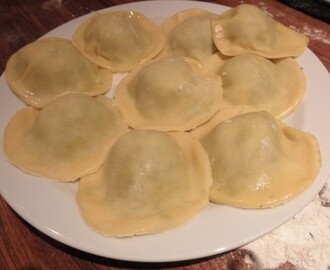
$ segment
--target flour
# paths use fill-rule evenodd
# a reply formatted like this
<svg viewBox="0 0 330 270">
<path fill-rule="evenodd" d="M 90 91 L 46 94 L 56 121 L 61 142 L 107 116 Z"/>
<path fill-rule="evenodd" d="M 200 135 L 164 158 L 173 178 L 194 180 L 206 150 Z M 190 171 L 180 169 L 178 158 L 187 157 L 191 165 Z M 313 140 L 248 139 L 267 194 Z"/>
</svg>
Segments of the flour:
<svg viewBox="0 0 330 270">
<path fill-rule="evenodd" d="M 47 10 L 57 9 L 62 7 L 62 0 L 48 0 L 48 1 L 42 4 L 42 7 Z"/>
<path fill-rule="evenodd" d="M 257 2 L 258 5 L 268 16 L 273 17 L 274 17 L 274 14 L 272 12 L 272 7 L 270 7 L 268 2 Z M 284 17 L 288 15 L 286 13 L 277 11 L 276 13 L 276 17 L 278 18 L 280 17 Z"/>
<path fill-rule="evenodd" d="M 8 30 L 3 36 L 3 41 L 6 43 L 11 44 L 15 43 L 19 41 L 21 37 L 22 36 L 18 34 L 14 31 L 12 31 Z"/>
<path fill-rule="evenodd" d="M 301 32 L 310 38 L 310 39 L 322 42 L 326 44 L 330 44 L 330 32 L 315 27 L 311 27 L 308 25 L 304 25 L 301 29 L 301 26 L 299 29 L 292 25 L 289 26 L 289 27 L 294 30 L 298 32 Z"/>
<path fill-rule="evenodd" d="M 310 39 L 322 42 L 326 44 L 330 44 L 330 32 L 305 24 L 301 27 L 297 28 L 296 26 L 292 25 L 288 26 L 292 29 L 297 32 L 301 32 L 310 38 Z M 282 17 L 287 17 L 287 15 L 285 12 L 277 11 L 276 14 L 272 14 L 272 8 L 270 7 L 268 2 L 258 2 L 258 6 L 269 16 L 275 18 L 273 19 L 277 20 Z"/>
<path fill-rule="evenodd" d="M 330 270 L 330 210 L 329 206 L 330 198 L 330 185 L 329 183 L 312 202 L 301 212 L 295 217 L 290 220 L 285 224 L 266 236 L 243 247 L 243 248 L 251 251 L 254 253 L 257 265 L 256 269 L 270 269 L 275 268 L 284 263 L 288 262 L 292 264 L 300 270 L 308 270 L 312 269 L 323 270 Z"/>
</svg>

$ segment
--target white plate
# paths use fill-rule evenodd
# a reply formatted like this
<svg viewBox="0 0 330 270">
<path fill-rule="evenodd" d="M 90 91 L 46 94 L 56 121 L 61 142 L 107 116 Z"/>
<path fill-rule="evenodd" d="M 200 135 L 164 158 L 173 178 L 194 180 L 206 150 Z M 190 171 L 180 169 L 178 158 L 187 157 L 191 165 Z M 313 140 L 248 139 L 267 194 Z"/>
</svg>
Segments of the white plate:
<svg viewBox="0 0 330 270">
<path fill-rule="evenodd" d="M 314 54 L 309 49 L 297 60 L 303 68 L 308 82 L 306 95 L 301 105 L 285 122 L 292 126 L 313 133 L 318 139 L 321 149 L 323 166 L 317 179 L 304 193 L 288 203 L 272 209 L 260 210 L 245 210 L 210 204 L 207 208 L 186 224 L 176 229 L 159 234 L 120 239 L 103 237 L 90 229 L 81 218 L 75 200 L 76 183 L 60 183 L 26 174 L 17 169 L 7 162 L 4 152 L 0 150 L 0 170 L 1 174 L 0 187 L 1 194 L 11 207 L 23 218 L 32 225 L 47 235 L 65 244 L 90 253 L 107 257 L 124 260 L 154 262 L 184 260 L 212 255 L 236 248 L 260 237 L 281 225 L 295 215 L 310 202 L 324 185 L 329 174 L 330 162 L 330 128 L 328 128 L 330 109 L 329 75 L 326 69 Z M 102 11 L 117 10 L 129 10 L 140 11 L 158 23 L 169 16 L 180 10 L 190 8 L 202 8 L 216 13 L 220 13 L 226 10 L 224 6 L 202 2 L 186 1 L 178 1 L 170 3 L 166 1 L 148 1 L 116 6 Z M 1 139 L 7 123 L 17 110 L 25 106 L 10 90 L 3 74 L 0 79 L 0 132 Z M 89 14 L 67 23 L 50 32 L 45 36 L 53 36 L 70 38 L 75 29 L 91 14 Z"/>
</svg>

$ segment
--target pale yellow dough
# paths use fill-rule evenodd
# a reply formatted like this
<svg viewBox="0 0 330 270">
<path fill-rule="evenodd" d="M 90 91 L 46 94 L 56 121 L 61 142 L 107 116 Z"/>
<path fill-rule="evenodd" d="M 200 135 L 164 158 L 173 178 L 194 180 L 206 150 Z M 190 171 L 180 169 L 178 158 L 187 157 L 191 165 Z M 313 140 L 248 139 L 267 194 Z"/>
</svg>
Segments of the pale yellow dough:
<svg viewBox="0 0 330 270">
<path fill-rule="evenodd" d="M 132 72 L 119 83 L 116 92 L 116 99 L 118 107 L 128 125 L 134 128 L 141 129 L 152 129 L 166 131 L 183 131 L 191 129 L 210 119 L 222 105 L 222 84 L 221 79 L 218 75 L 207 72 L 203 69 L 198 61 L 188 58 L 177 57 L 179 58 L 162 58 L 145 64 Z"/>
<path fill-rule="evenodd" d="M 225 109 L 222 114 L 224 118 L 208 132 L 198 132 L 195 136 L 199 138 L 207 152 L 211 163 L 213 178 L 214 182 L 210 192 L 210 200 L 216 203 L 243 208 L 266 208 L 276 206 L 289 201 L 309 187 L 318 174 L 321 164 L 320 152 L 317 141 L 311 134 L 286 126 L 267 112 L 260 111 L 241 113 L 236 116 L 230 117 L 230 109 Z"/>
<path fill-rule="evenodd" d="M 87 57 L 103 68 L 110 69 L 114 72 L 126 72 L 130 71 L 146 60 L 149 60 L 156 56 L 163 48 L 165 43 L 165 37 L 157 25 L 141 13 L 133 11 L 112 11 L 104 13 L 97 13 L 86 20 L 75 32 L 72 39 L 73 44 Z"/>
<path fill-rule="evenodd" d="M 243 105 L 245 106 L 230 106 L 221 108 L 211 119 L 197 127 L 196 128 L 189 131 L 192 136 L 200 140 L 210 133 L 218 124 L 235 116 L 246 113 L 259 111 L 261 111 L 256 108 L 251 106 Z"/>
<path fill-rule="evenodd" d="M 95 98 L 80 94 L 68 94 L 59 98 L 40 110 L 30 107 L 25 108 L 16 113 L 7 125 L 4 136 L 4 149 L 9 160 L 17 167 L 31 174 L 64 181 L 70 181 L 75 180 L 82 176 L 97 170 L 105 160 L 108 150 L 115 139 L 125 132 L 128 128 L 122 121 L 122 119 L 112 100 L 104 96 L 99 96 Z"/>
<path fill-rule="evenodd" d="M 98 95 L 107 92 L 110 88 L 112 84 L 112 72 L 103 70 L 85 57 L 73 46 L 70 40 L 59 38 L 44 38 L 31 43 L 27 45 L 11 56 L 6 67 L 6 73 L 7 81 L 10 87 L 17 96 L 27 104 L 37 108 L 43 107 L 56 98 L 64 94 L 77 92 L 92 96 Z"/>
<path fill-rule="evenodd" d="M 211 19 L 217 15 L 202 9 L 188 9 L 179 12 L 167 18 L 160 26 L 161 29 L 167 38 L 165 46 L 161 53 L 157 56 L 158 58 L 166 56 L 175 57 L 183 56 L 192 58 L 196 60 L 203 61 L 212 55 L 218 52 L 218 50 L 213 42 L 211 28 Z"/>
<path fill-rule="evenodd" d="M 223 84 L 223 89 L 224 101 L 231 105 L 246 105 L 253 106 L 261 110 L 266 110 L 276 117 L 281 119 L 285 117 L 295 110 L 305 95 L 306 81 L 303 72 L 297 62 L 292 58 L 285 58 L 271 61 L 261 56 L 253 54 L 242 54 L 225 60 L 222 56 L 214 56 L 206 65 L 209 70 L 221 76 Z"/>
<path fill-rule="evenodd" d="M 107 160 L 97 172 L 81 178 L 77 194 L 77 200 L 82 216 L 87 224 L 96 231 L 106 236 L 112 236 L 121 237 L 157 233 L 177 227 L 193 217 L 209 203 L 209 190 L 212 184 L 211 170 L 207 155 L 201 144 L 187 133 L 181 132 L 168 133 L 157 131 L 139 131 L 133 130 L 123 135 L 111 148 Z"/>
<path fill-rule="evenodd" d="M 218 15 L 218 17 L 212 20 L 212 34 L 214 42 L 217 47 L 222 54 L 230 56 L 234 56 L 245 53 L 254 53 L 268 58 L 297 57 L 306 49 L 309 39 L 303 34 L 296 32 L 271 18 L 261 9 L 255 6 L 247 4 L 242 4 L 238 6 Z"/>
</svg>

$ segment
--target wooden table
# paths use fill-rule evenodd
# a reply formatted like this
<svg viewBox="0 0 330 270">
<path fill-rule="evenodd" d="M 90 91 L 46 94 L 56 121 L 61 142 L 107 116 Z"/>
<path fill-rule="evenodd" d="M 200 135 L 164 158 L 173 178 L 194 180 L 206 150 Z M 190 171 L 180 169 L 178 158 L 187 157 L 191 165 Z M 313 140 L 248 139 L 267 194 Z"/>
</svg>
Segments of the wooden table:
<svg viewBox="0 0 330 270">
<path fill-rule="evenodd" d="M 152 264 L 127 262 L 104 258 L 88 254 L 69 247 L 54 240 L 36 230 L 19 217 L 6 203 L 0 195 L 0 269 L 109 269 L 136 268 L 145 269 L 164 268 L 187 269 L 250 269 L 244 262 L 245 250 L 238 250 L 208 258 L 198 259 L 193 261 L 177 262 L 162 264 Z M 0 74 L 4 71 L 6 63 L 9 57 L 20 48 L 38 38 L 54 28 L 62 24 L 87 13 L 122 3 L 135 2 L 127 0 L 96 0 L 90 1 L 68 0 L 50 0 L 46 1 L 38 0 L 31 1 L 17 0 L 1 0 L 0 7 Z M 298 11 L 276 1 L 234 0 L 217 0 L 212 2 L 230 6 L 235 6 L 243 2 L 255 4 L 262 8 L 280 22 L 306 34 L 310 39 L 309 48 L 316 54 L 330 72 L 330 28 L 328 24 Z M 277 269 L 295 269 L 289 262 Z"/>
</svg>

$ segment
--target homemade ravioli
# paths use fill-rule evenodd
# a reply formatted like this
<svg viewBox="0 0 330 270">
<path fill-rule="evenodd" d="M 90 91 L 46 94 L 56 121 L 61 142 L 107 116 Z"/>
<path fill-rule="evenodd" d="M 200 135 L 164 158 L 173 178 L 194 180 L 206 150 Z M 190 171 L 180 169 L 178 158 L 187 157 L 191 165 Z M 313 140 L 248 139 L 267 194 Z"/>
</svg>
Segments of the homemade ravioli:
<svg viewBox="0 0 330 270">
<path fill-rule="evenodd" d="M 209 203 L 209 190 L 212 184 L 211 170 L 206 152 L 201 145 L 198 140 L 194 139 L 187 133 L 180 132 L 168 133 L 157 131 L 142 131 L 132 130 L 121 136 L 111 148 L 106 161 L 97 172 L 81 178 L 77 194 L 77 200 L 82 216 L 87 224 L 96 231 L 106 236 L 122 237 L 155 233 L 175 228 L 194 216 Z"/>
<path fill-rule="evenodd" d="M 235 116 L 236 116 L 250 112 L 254 112 L 261 111 L 256 108 L 251 106 L 244 105 L 242 106 L 230 106 L 221 108 L 211 119 L 197 127 L 189 131 L 190 134 L 194 137 L 200 140 L 210 133 L 218 124 L 227 120 Z"/>
<path fill-rule="evenodd" d="M 37 108 L 43 107 L 51 101 L 64 94 L 77 92 L 92 96 L 98 95 L 107 92 L 110 88 L 112 84 L 112 72 L 103 70 L 85 57 L 72 45 L 71 41 L 60 38 L 44 38 L 36 41 L 27 45 L 11 56 L 6 67 L 6 75 L 8 83 L 15 94 L 27 104 Z"/>
<path fill-rule="evenodd" d="M 222 85 L 221 78 L 215 74 L 207 73 L 201 66 L 198 61 L 191 59 L 179 57 L 180 58 L 164 58 L 152 61 L 143 65 L 131 73 L 121 81 L 116 90 L 116 99 L 118 107 L 128 125 L 134 128 L 141 129 L 152 129 L 166 131 L 182 131 L 191 129 L 211 118 L 222 104 Z"/>
<path fill-rule="evenodd" d="M 201 61 L 206 59 L 213 54 L 219 51 L 218 50 L 213 42 L 211 28 L 211 19 L 217 15 L 201 9 L 190 9 L 181 11 L 166 19 L 160 26 L 161 30 L 166 34 L 167 41 L 163 50 L 157 57 L 169 56 L 173 57 L 177 57 L 181 56 L 188 57 Z"/>
<path fill-rule="evenodd" d="M 207 134 L 200 133 L 199 138 L 207 152 L 211 163 L 213 178 L 214 182 L 210 192 L 210 200 L 216 203 L 243 208 L 263 208 L 272 207 L 287 202 L 306 189 L 315 179 L 320 168 L 320 154 L 317 141 L 311 134 L 300 131 L 285 125 L 265 111 L 242 113 L 219 123 Z"/>
<path fill-rule="evenodd" d="M 109 148 L 113 141 L 127 130 L 127 126 L 122 121 L 121 117 L 112 100 L 103 96 L 99 96 L 95 98 L 80 94 L 67 94 L 55 100 L 40 110 L 30 107 L 23 109 L 16 113 L 7 125 L 4 136 L 4 149 L 9 160 L 16 166 L 26 172 L 36 175 L 64 181 L 70 181 L 97 170 L 105 160 Z"/>
<path fill-rule="evenodd" d="M 138 12 L 128 11 L 114 11 L 105 13 L 98 13 L 86 20 L 76 31 L 73 36 L 73 44 L 87 57 L 103 68 L 110 69 L 114 72 L 128 72 L 146 60 L 152 59 L 155 56 L 163 49 L 165 42 L 165 37 L 160 30 L 152 21 L 142 14 Z"/>
<path fill-rule="evenodd" d="M 246 4 L 242 4 L 221 14 L 216 18 L 212 20 L 212 34 L 214 42 L 219 51 L 225 55 L 234 56 L 244 53 L 254 53 L 272 59 L 286 57 L 297 57 L 304 51 L 308 44 L 308 38 L 304 35 L 294 31 L 269 17 L 264 11 L 252 5 Z"/>
<path fill-rule="evenodd" d="M 220 75 L 223 83 L 223 90 L 224 100 L 231 105 L 246 105 L 253 106 L 260 110 L 266 110 L 278 118 L 283 118 L 293 111 L 300 103 L 305 93 L 306 84 L 305 77 L 300 67 L 294 59 L 290 58 L 285 58 L 272 61 L 260 56 L 252 54 L 244 54 L 230 58 L 224 61 L 219 57 L 219 66 L 216 72 Z"/>
</svg>

